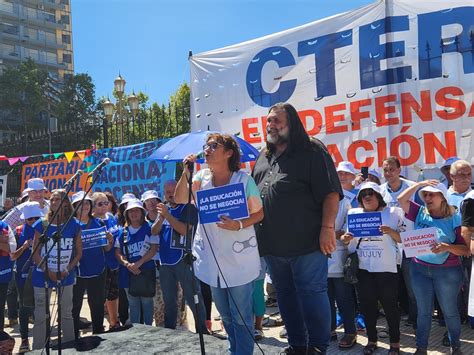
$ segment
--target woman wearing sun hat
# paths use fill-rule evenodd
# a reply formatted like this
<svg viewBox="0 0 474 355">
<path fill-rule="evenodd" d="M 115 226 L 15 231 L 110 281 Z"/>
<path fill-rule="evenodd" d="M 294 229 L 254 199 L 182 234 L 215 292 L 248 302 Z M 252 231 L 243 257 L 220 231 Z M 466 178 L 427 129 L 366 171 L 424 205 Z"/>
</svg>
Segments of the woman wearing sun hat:
<svg viewBox="0 0 474 355">
<path fill-rule="evenodd" d="M 141 313 L 143 310 L 143 320 L 145 324 L 151 325 L 153 318 L 153 298 L 155 290 L 156 275 L 155 271 L 156 269 L 155 264 L 151 259 L 156 254 L 158 247 L 159 239 L 151 234 L 151 227 L 145 220 L 145 210 L 141 201 L 137 200 L 132 200 L 127 203 L 127 207 L 124 212 L 124 216 L 127 224 L 125 228 L 126 232 L 119 237 L 115 244 L 115 250 L 116 256 L 119 261 L 128 271 L 130 278 L 130 284 L 127 293 L 129 303 L 130 319 L 131 323 L 140 323 Z M 132 278 L 141 274 L 146 278 L 148 284 L 152 284 L 153 294 L 142 294 L 143 288 L 133 289 L 133 282 Z"/>
<path fill-rule="evenodd" d="M 11 255 L 11 259 L 16 262 L 16 283 L 18 292 L 19 306 L 19 315 L 20 333 L 22 341 L 20 347 L 20 352 L 30 351 L 28 337 L 28 326 L 29 318 L 33 313 L 34 305 L 27 305 L 23 302 L 25 297 L 31 297 L 34 295 L 24 295 L 29 292 L 32 293 L 32 289 L 27 287 L 25 290 L 25 283 L 29 273 L 28 270 L 22 270 L 31 253 L 31 247 L 35 232 L 32 226 L 37 220 L 44 216 L 44 215 L 38 202 L 25 202 L 22 207 L 22 211 L 21 218 L 26 222 L 15 229 L 18 237 L 18 249 Z"/>
<path fill-rule="evenodd" d="M 103 322 L 105 295 L 105 268 L 106 266 L 105 253 L 111 250 L 113 245 L 113 238 L 110 233 L 106 233 L 107 243 L 105 246 L 98 246 L 90 247 L 83 243 L 83 248 L 82 257 L 79 262 L 78 273 L 76 282 L 73 288 L 73 306 L 72 311 L 74 322 L 75 340 L 79 339 L 79 332 L 80 328 L 79 319 L 85 293 L 87 290 L 88 300 L 92 321 L 92 330 L 93 334 L 99 334 L 104 331 Z M 78 208 L 76 212 L 76 216 L 81 226 L 83 239 L 88 232 L 105 227 L 105 224 L 99 219 L 92 216 L 92 198 L 84 193 L 84 191 L 79 191 L 72 196 L 71 201 L 74 208 Z"/>
<path fill-rule="evenodd" d="M 436 180 L 426 180 L 414 184 L 399 195 L 398 200 L 408 219 L 414 222 L 415 229 L 434 227 L 437 231 L 437 242 L 431 248 L 432 253 L 413 258 L 410 270 L 418 311 L 416 340 L 417 346 L 417 355 L 427 354 L 428 342 L 431 326 L 433 299 L 435 292 L 442 310 L 448 331 L 452 349 L 451 354 L 461 354 L 460 345 L 461 322 L 457 304 L 457 299 L 463 280 L 463 276 L 460 257 L 469 254 L 468 242 L 463 239 L 460 232 L 461 220 L 461 215 L 457 213 L 455 207 L 449 205 L 447 201 L 447 189 L 445 185 Z M 409 199 L 420 188 L 419 194 L 425 204 L 424 208 Z"/>
<path fill-rule="evenodd" d="M 357 251 L 359 260 L 359 270 L 357 276 L 359 280 L 357 287 L 361 311 L 365 317 L 366 328 L 368 337 L 368 343 L 362 354 L 370 355 L 376 351 L 378 338 L 376 326 L 378 315 L 378 301 L 383 306 L 389 328 L 390 346 L 389 355 L 400 354 L 400 316 L 397 303 L 398 297 L 398 284 L 399 276 L 397 266 L 398 243 L 400 242 L 400 231 L 403 224 L 403 213 L 399 207 L 388 207 L 383 199 L 380 186 L 372 182 L 366 182 L 361 185 L 357 195 L 357 200 L 361 207 L 350 209 L 347 215 L 371 212 L 380 212 L 382 220 L 380 231 L 382 235 L 375 235 L 358 239 L 357 241 L 353 240 L 353 236 L 349 231 L 340 237 L 344 243 L 349 244 L 349 252 Z"/>
</svg>

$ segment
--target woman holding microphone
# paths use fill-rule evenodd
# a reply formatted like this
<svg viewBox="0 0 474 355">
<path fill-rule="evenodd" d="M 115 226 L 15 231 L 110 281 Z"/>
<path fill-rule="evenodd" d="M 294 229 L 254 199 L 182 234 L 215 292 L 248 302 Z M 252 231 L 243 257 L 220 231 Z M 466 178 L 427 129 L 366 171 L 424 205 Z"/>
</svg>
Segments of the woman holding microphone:
<svg viewBox="0 0 474 355">
<path fill-rule="evenodd" d="M 254 328 L 252 304 L 253 283 L 260 273 L 260 262 L 254 225 L 263 219 L 263 209 L 258 189 L 253 179 L 246 173 L 240 170 L 240 150 L 238 144 L 232 136 L 224 134 L 214 133 L 209 135 L 203 148 L 209 169 L 200 170 L 193 178 L 192 186 L 193 192 L 239 183 L 243 183 L 245 190 L 248 207 L 249 217 L 239 220 L 235 220 L 223 215 L 220 222 L 215 223 L 203 224 L 199 221 L 193 244 L 193 253 L 196 258 L 194 265 L 197 278 L 211 286 L 213 299 L 221 316 L 229 341 L 229 353 L 234 354 L 252 354 L 254 345 Z M 187 164 L 196 162 L 196 156 L 190 155 L 184 161 L 184 171 L 176 188 L 175 199 L 177 203 L 187 203 L 188 195 L 188 186 L 187 181 L 190 177 L 190 172 Z"/>
</svg>

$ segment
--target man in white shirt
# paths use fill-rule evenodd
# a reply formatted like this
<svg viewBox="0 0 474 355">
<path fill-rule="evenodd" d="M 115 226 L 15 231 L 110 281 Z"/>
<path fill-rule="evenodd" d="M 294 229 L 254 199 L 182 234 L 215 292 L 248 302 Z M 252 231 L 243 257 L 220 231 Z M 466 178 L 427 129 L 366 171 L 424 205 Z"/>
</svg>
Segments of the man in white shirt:
<svg viewBox="0 0 474 355">
<path fill-rule="evenodd" d="M 46 215 L 49 209 L 49 202 L 44 198 L 47 188 L 45 187 L 43 179 L 39 178 L 33 178 L 28 180 L 27 187 L 24 191 L 28 193 L 28 201 L 33 202 L 38 202 L 43 213 Z M 22 213 L 23 204 L 21 204 L 11 209 L 9 213 L 2 220 L 9 225 L 12 230 L 16 230 L 14 229 L 25 222 L 20 217 Z"/>
<path fill-rule="evenodd" d="M 452 184 L 448 190 L 448 203 L 460 209 L 461 203 L 466 195 L 472 190 L 471 186 L 472 178 L 472 168 L 470 164 L 465 160 L 458 160 L 451 165 L 450 170 L 450 176 L 452 180 Z"/>
</svg>

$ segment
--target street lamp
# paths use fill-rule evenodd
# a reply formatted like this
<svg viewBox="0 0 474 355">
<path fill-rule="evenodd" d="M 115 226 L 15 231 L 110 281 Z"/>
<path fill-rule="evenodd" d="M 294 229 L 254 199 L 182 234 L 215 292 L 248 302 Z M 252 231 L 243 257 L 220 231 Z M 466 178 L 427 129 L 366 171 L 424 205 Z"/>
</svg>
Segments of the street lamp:
<svg viewBox="0 0 474 355">
<path fill-rule="evenodd" d="M 119 100 L 114 104 L 108 99 L 103 103 L 103 107 L 105 116 L 104 125 L 104 145 L 108 145 L 108 132 L 107 130 L 108 122 L 112 120 L 115 112 L 114 111 L 115 109 L 117 114 L 116 121 L 120 126 L 120 135 L 121 139 L 120 144 L 123 145 L 124 143 L 124 130 L 123 126 L 124 122 L 123 115 L 124 111 L 123 102 L 123 97 L 125 92 L 125 88 L 126 80 L 119 74 L 117 78 L 114 81 L 114 90 Z M 139 100 L 134 91 L 128 98 L 127 103 L 134 118 L 137 114 L 139 109 Z"/>
</svg>

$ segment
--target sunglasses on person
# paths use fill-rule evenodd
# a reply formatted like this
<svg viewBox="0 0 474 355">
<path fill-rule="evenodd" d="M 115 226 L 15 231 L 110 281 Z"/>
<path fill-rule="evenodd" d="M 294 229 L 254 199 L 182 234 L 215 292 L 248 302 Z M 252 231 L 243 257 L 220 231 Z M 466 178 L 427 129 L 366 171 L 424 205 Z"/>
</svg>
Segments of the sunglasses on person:
<svg viewBox="0 0 474 355">
<path fill-rule="evenodd" d="M 31 218 L 28 218 L 25 220 L 29 222 L 36 221 L 41 217 L 29 217 Z"/>
<path fill-rule="evenodd" d="M 363 198 L 368 197 L 366 196 L 371 196 L 375 195 L 375 191 L 371 189 L 365 189 L 367 190 L 362 190 L 360 193 L 360 197 Z"/>
<path fill-rule="evenodd" d="M 98 202 L 96 205 L 99 207 L 107 206 L 109 205 L 109 201 L 100 201 L 102 202 Z"/>
<path fill-rule="evenodd" d="M 208 143 L 204 145 L 203 146 L 203 151 L 208 150 L 206 149 L 210 149 L 213 153 L 216 150 L 219 145 L 221 145 L 221 143 L 217 142 L 210 142 L 212 143 Z"/>
</svg>

